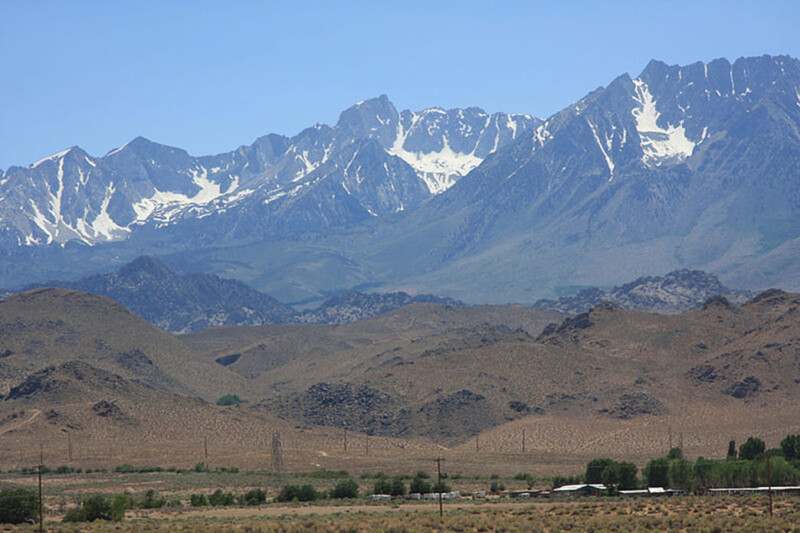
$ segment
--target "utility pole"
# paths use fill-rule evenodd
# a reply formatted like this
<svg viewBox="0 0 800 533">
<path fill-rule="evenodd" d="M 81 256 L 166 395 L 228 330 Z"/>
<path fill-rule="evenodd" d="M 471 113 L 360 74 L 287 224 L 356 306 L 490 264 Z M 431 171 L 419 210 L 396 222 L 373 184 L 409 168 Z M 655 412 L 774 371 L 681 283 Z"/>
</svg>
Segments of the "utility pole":
<svg viewBox="0 0 800 533">
<path fill-rule="evenodd" d="M 479 436 L 480 435 L 476 434 L 476 438 L 475 442 L 476 446 L 476 452 L 479 452 Z"/>
<path fill-rule="evenodd" d="M 525 435 L 525 430 L 523 427 L 522 432 L 522 451 L 524 454 L 526 450 Z"/>
<path fill-rule="evenodd" d="M 369 435 L 367 434 L 365 434 L 365 448 L 366 454 L 368 457 L 369 453 Z"/>
<path fill-rule="evenodd" d="M 68 440 L 68 457 L 69 461 L 73 461 L 73 450 L 71 440 L 71 433 L 67 432 Z"/>
<path fill-rule="evenodd" d="M 440 517 L 440 521 L 443 520 L 443 512 L 442 493 L 441 470 L 441 462 L 445 459 L 439 458 L 436 459 L 437 465 L 437 471 L 438 485 L 437 490 L 438 494 Z"/>
<path fill-rule="evenodd" d="M 771 486 L 770 463 L 770 456 L 768 453 L 766 456 L 766 467 L 768 486 L 769 504 L 769 508 L 770 516 L 773 517 L 773 498 Z"/>
<path fill-rule="evenodd" d="M 208 438 L 206 435 L 204 438 L 204 458 L 207 462 L 208 456 Z"/>
<path fill-rule="evenodd" d="M 282 444 L 279 432 L 275 431 L 272 438 L 272 471 L 279 474 L 283 472 L 284 468 L 282 453 Z"/>
<path fill-rule="evenodd" d="M 44 445 L 40 444 L 40 461 L 38 467 L 38 481 L 39 513 L 39 529 L 40 533 L 44 532 L 43 531 L 43 508 L 42 485 L 42 480 L 43 458 L 43 446 Z"/>
</svg>

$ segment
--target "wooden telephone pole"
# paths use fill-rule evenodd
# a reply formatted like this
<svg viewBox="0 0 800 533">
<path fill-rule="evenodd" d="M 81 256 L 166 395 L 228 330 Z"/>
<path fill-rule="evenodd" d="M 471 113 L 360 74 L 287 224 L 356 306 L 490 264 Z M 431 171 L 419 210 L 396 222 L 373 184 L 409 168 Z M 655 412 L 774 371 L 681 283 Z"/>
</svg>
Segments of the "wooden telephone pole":
<svg viewBox="0 0 800 533">
<path fill-rule="evenodd" d="M 770 456 L 768 453 L 766 456 L 766 469 L 768 485 L 769 504 L 769 508 L 770 516 L 773 517 L 773 498 L 771 486 L 770 463 Z"/>
<path fill-rule="evenodd" d="M 441 462 L 445 460 L 441 458 L 436 458 L 437 466 L 437 470 L 438 486 L 437 488 L 439 504 L 440 522 L 443 518 L 443 511 L 442 492 L 441 469 Z"/>
<path fill-rule="evenodd" d="M 523 427 L 522 432 L 522 452 L 525 453 L 526 449 L 525 434 L 525 430 Z"/>
<path fill-rule="evenodd" d="M 43 509 L 42 486 L 42 481 L 43 459 L 43 446 L 44 445 L 40 444 L 40 461 L 38 467 L 38 479 L 39 517 L 39 529 L 40 533 L 44 532 L 43 527 Z"/>
</svg>

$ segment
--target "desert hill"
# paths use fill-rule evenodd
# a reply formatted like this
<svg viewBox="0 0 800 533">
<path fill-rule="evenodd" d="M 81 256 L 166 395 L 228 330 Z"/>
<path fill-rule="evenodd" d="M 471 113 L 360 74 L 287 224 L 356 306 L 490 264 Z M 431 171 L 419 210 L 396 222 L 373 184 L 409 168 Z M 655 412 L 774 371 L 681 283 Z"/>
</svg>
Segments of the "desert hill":
<svg viewBox="0 0 800 533">
<path fill-rule="evenodd" d="M 157 390 L 213 400 L 228 392 L 247 389 L 246 381 L 223 367 L 198 358 L 189 347 L 108 298 L 65 289 L 42 288 L 10 296 L 0 303 L 0 390 L 5 392 L 31 374 L 47 367 L 78 360 Z"/>
<path fill-rule="evenodd" d="M 154 390 L 81 361 L 68 361 L 33 373 L 12 388 L 0 403 L 0 463 L 3 469 L 28 468 L 39 461 L 40 445 L 45 464 L 52 466 L 63 464 L 86 468 L 111 468 L 124 464 L 170 466 L 193 468 L 198 462 L 211 466 L 233 466 L 266 470 L 273 468 L 271 444 L 274 434 L 281 437 L 285 467 L 294 471 L 321 468 L 340 468 L 353 457 L 341 454 L 341 436 L 338 430 L 283 419 L 260 407 L 246 404 L 230 407 L 221 407 L 202 400 Z M 411 469 L 437 448 L 434 444 L 420 440 L 372 438 L 369 445 L 379 465 L 370 469 L 402 468 Z M 363 440 L 355 447 L 359 460 L 363 461 Z"/>
<path fill-rule="evenodd" d="M 526 337 L 538 335 L 549 322 L 563 320 L 562 314 L 518 305 L 461 307 L 434 303 L 414 303 L 370 319 L 338 326 L 322 325 L 270 325 L 252 328 L 227 326 L 181 336 L 181 340 L 204 355 L 208 361 L 215 361 L 254 383 L 260 399 L 282 393 L 302 391 L 318 382 L 352 380 L 370 367 L 381 364 L 403 349 L 419 355 L 429 349 L 440 349 L 444 345 L 468 346 L 475 342 L 482 343 L 481 339 L 473 340 L 474 329 L 500 327 L 509 330 L 521 330 Z"/>
<path fill-rule="evenodd" d="M 449 330 L 419 338 L 386 352 L 380 352 L 343 372 L 309 387 L 306 391 L 272 400 L 269 405 L 285 414 L 312 422 L 398 436 L 417 435 L 452 444 L 489 429 L 526 417 L 551 417 L 566 423 L 592 419 L 644 421 L 669 417 L 679 422 L 683 414 L 702 409 L 706 417 L 745 410 L 765 413 L 778 404 L 800 409 L 800 297 L 779 291 L 769 291 L 738 307 L 721 297 L 711 298 L 702 308 L 676 316 L 627 311 L 608 302 L 588 312 L 549 327 L 537 338 L 520 331 L 488 326 Z M 338 356 L 327 367 L 344 363 Z"/>
</svg>

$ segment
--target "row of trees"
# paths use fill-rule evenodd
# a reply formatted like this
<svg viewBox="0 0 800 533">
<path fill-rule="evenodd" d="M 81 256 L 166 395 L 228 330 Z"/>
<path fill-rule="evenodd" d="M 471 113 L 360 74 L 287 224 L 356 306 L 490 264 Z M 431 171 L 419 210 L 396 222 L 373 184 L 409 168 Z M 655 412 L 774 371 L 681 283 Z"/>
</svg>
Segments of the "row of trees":
<svg viewBox="0 0 800 533">
<path fill-rule="evenodd" d="M 763 486 L 769 483 L 773 485 L 796 485 L 800 480 L 800 435 L 787 435 L 781 442 L 781 447 L 767 450 L 764 441 L 752 436 L 737 450 L 735 441 L 730 441 L 726 460 L 716 460 L 700 457 L 694 462 L 685 459 L 680 448 L 672 448 L 666 456 L 650 460 L 643 470 L 641 482 L 637 476 L 637 468 L 634 464 L 605 458 L 594 459 L 587 464 L 583 481 L 587 483 L 602 483 L 614 489 L 633 489 L 642 486 L 648 486 L 690 490 L 698 488 Z"/>
</svg>

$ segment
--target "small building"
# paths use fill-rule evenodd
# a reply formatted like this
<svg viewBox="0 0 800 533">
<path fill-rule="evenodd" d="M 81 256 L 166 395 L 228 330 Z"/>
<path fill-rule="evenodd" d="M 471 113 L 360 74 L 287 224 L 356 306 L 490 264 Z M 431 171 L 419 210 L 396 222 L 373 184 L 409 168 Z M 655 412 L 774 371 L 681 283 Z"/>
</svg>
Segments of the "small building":
<svg viewBox="0 0 800 533">
<path fill-rule="evenodd" d="M 775 493 L 788 494 L 800 494 L 800 486 L 775 486 L 771 487 L 763 486 L 758 487 L 726 488 L 709 488 L 707 493 L 714 494 L 761 494 L 769 492 L 770 490 Z"/>
<path fill-rule="evenodd" d="M 672 489 L 665 489 L 662 487 L 648 487 L 644 489 L 623 490 L 619 490 L 619 494 L 625 496 L 639 496 L 643 497 L 658 496 L 669 496 L 675 494 L 681 493 L 684 491 Z"/>
<path fill-rule="evenodd" d="M 598 496 L 607 493 L 607 487 L 602 484 L 574 484 L 572 485 L 565 485 L 554 489 L 550 492 L 554 496 Z"/>
</svg>

